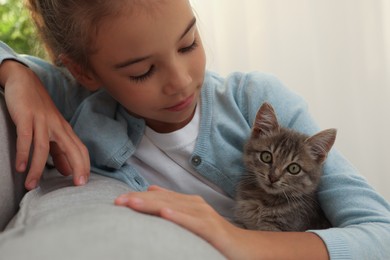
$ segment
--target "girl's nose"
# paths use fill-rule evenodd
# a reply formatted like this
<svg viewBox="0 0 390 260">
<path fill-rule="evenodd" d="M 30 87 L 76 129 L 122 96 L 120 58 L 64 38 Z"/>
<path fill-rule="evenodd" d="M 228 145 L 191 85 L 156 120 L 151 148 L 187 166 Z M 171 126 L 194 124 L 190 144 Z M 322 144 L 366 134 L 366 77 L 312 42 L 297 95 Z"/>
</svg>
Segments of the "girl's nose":
<svg viewBox="0 0 390 260">
<path fill-rule="evenodd" d="M 177 62 L 170 69 L 169 74 L 168 72 L 167 77 L 166 83 L 163 90 L 165 95 L 174 95 L 181 92 L 188 87 L 189 87 L 192 81 L 192 78 L 186 65 L 181 63 Z"/>
</svg>

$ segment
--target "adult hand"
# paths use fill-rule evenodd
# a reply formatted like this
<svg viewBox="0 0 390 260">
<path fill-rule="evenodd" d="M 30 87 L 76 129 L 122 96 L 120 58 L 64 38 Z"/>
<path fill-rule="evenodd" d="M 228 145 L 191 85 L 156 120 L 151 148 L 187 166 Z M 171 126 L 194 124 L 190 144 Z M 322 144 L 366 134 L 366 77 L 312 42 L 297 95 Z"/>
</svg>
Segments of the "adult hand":
<svg viewBox="0 0 390 260">
<path fill-rule="evenodd" d="M 29 190 L 36 187 L 41 176 L 48 157 L 49 151 L 52 156 L 56 168 L 64 175 L 73 175 L 75 185 L 82 185 L 87 182 L 90 172 L 90 163 L 88 151 L 73 131 L 71 127 L 58 111 L 41 82 L 34 72 L 20 63 L 10 60 L 6 60 L 0 66 L 0 83 L 4 88 L 6 104 L 12 119 L 16 126 L 17 138 L 16 151 L 16 170 L 19 172 L 26 172 L 31 150 L 31 160 L 26 179 L 25 186 Z"/>
</svg>

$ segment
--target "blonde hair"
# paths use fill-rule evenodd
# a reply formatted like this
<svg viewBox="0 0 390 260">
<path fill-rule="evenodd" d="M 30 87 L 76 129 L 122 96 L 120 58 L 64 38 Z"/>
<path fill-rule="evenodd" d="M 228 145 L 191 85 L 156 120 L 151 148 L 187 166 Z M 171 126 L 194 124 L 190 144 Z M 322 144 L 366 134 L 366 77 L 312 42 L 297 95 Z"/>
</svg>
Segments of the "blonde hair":
<svg viewBox="0 0 390 260">
<path fill-rule="evenodd" d="M 118 0 L 27 0 L 26 4 L 31 13 L 32 18 L 38 30 L 40 36 L 53 63 L 61 66 L 60 55 L 64 54 L 85 69 L 90 68 L 89 57 L 94 51 L 94 40 L 100 24 L 104 18 L 115 15 L 120 12 L 124 5 L 132 1 Z"/>
</svg>

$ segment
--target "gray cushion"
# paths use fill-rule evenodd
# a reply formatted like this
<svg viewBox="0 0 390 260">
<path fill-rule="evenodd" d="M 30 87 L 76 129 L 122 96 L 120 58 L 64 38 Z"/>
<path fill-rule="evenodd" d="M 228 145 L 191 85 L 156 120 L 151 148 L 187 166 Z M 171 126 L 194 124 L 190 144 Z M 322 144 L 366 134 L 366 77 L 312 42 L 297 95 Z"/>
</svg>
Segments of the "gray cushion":
<svg viewBox="0 0 390 260">
<path fill-rule="evenodd" d="M 0 233 L 11 218 L 17 211 L 19 202 L 25 192 L 23 184 L 25 176 L 26 175 L 15 172 L 15 151 L 16 141 L 15 128 L 9 116 L 2 92 L 0 95 L 0 199 Z"/>
<path fill-rule="evenodd" d="M 119 259 L 224 259 L 221 255 L 205 241 L 184 229 L 172 223 L 158 217 L 138 213 L 125 207 L 114 206 L 113 201 L 119 195 L 131 190 L 128 186 L 114 179 L 92 174 L 89 183 L 83 187 L 74 187 L 71 178 L 61 177 L 56 170 L 47 170 L 44 175 L 39 188 L 27 193 L 23 199 L 19 213 L 0 237 L 0 259 L 37 259 L 41 260 L 62 259 L 92 259 L 96 260 Z"/>
</svg>

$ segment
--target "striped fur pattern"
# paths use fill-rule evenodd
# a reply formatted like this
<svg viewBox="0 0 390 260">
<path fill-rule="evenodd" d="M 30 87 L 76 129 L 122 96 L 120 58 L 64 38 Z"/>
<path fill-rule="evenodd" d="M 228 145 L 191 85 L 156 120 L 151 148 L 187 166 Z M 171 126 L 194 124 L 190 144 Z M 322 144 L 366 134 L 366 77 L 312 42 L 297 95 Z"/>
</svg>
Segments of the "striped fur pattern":
<svg viewBox="0 0 390 260">
<path fill-rule="evenodd" d="M 336 129 L 324 130 L 312 136 L 308 136 L 286 128 L 281 127 L 278 123 L 275 112 L 270 104 L 264 103 L 258 111 L 251 136 L 245 147 L 243 158 L 246 170 L 237 188 L 235 215 L 236 222 L 243 227 L 255 230 L 278 231 L 304 231 L 310 229 L 322 229 L 330 227 L 330 223 L 323 214 L 318 201 L 316 192 L 322 172 L 322 165 L 335 141 L 336 135 Z"/>
</svg>

